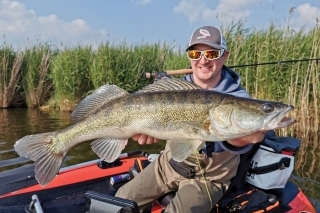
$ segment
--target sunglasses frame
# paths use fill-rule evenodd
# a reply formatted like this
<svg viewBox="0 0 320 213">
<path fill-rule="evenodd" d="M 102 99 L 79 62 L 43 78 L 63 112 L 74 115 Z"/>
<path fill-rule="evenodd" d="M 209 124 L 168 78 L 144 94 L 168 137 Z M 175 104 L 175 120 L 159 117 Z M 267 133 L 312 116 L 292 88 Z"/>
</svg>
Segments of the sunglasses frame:
<svg viewBox="0 0 320 213">
<path fill-rule="evenodd" d="M 218 59 L 224 54 L 225 50 L 225 49 L 218 50 L 214 49 L 209 49 L 211 50 L 189 50 L 187 51 L 187 55 L 188 59 L 193 60 L 193 61 L 200 60 L 203 55 L 206 58 L 204 59 L 210 60 L 214 60 Z M 219 52 L 219 56 L 216 58 L 211 59 L 206 57 L 205 52 L 207 52 L 208 51 L 217 51 Z M 195 51 L 200 52 L 200 57 L 198 59 L 194 59 L 190 58 L 188 53 L 190 52 L 188 51 Z"/>
</svg>

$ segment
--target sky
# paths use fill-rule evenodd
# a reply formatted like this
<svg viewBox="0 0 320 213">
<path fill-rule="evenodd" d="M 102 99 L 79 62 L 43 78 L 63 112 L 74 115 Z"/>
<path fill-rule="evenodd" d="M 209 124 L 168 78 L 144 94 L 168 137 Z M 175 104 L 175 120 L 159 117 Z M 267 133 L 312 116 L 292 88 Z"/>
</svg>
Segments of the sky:
<svg viewBox="0 0 320 213">
<path fill-rule="evenodd" d="M 295 30 L 301 29 L 310 30 L 320 25 L 320 0 L 15 0 L 0 0 L 0 45 L 7 44 L 13 47 L 22 49 L 44 43 L 55 45 L 59 48 L 68 46 L 89 45 L 95 47 L 102 42 L 120 43 L 125 42 L 129 44 L 138 45 L 149 43 L 166 43 L 177 48 L 185 49 L 193 31 L 199 27 L 209 25 L 219 27 L 227 27 L 234 23 L 242 21 L 247 29 L 266 29 L 273 21 L 280 27 L 288 26 Z"/>
</svg>

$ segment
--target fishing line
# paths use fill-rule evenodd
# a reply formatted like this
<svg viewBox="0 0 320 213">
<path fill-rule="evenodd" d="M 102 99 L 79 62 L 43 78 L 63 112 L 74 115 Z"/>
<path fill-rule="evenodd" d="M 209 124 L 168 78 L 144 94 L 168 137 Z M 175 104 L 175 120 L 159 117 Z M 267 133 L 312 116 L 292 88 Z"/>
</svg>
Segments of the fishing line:
<svg viewBox="0 0 320 213">
<path fill-rule="evenodd" d="M 310 59 L 304 59 L 288 60 L 281 61 L 267 62 L 251 64 L 237 65 L 231 66 L 227 66 L 230 68 L 234 68 L 247 67 L 254 66 L 267 65 L 276 64 L 283 65 L 287 63 L 303 62 L 308 61 L 320 61 L 320 58 L 314 58 Z"/>
<path fill-rule="evenodd" d="M 191 66 L 190 65 L 187 69 L 173 70 L 169 70 L 161 72 L 152 71 L 150 72 L 145 72 L 144 75 L 144 79 L 154 78 L 154 80 L 158 80 L 162 78 L 168 77 L 172 75 L 175 75 L 188 74 L 193 72 L 191 68 Z M 276 64 L 282 66 L 288 63 L 302 62 L 311 61 L 316 61 L 316 63 L 319 63 L 320 62 L 320 58 L 308 58 L 304 59 L 286 60 L 280 61 L 266 62 L 250 64 L 236 65 L 226 65 L 227 67 L 232 68 L 250 67 L 264 65 L 269 65 Z"/>
<path fill-rule="evenodd" d="M 204 173 L 201 167 L 201 166 L 198 156 L 199 153 L 197 152 L 195 152 L 196 157 L 197 161 L 198 164 L 203 178 L 205 182 L 206 189 L 208 194 L 211 206 L 211 208 L 209 212 L 213 209 L 212 199 L 210 193 L 209 189 L 208 188 L 207 181 L 206 181 Z"/>
</svg>

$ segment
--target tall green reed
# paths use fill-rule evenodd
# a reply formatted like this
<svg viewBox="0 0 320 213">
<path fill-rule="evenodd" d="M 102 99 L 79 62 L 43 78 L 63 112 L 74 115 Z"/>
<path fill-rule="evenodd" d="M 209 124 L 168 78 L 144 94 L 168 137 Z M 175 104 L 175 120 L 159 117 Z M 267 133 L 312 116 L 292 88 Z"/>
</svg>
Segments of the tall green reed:
<svg viewBox="0 0 320 213">
<path fill-rule="evenodd" d="M 45 44 L 45 45 L 40 44 L 24 50 L 24 61 L 22 69 L 23 71 L 23 87 L 25 94 L 25 100 L 28 107 L 32 108 L 39 107 L 46 103 L 51 95 L 53 85 L 51 81 L 48 76 L 49 72 L 49 65 L 52 53 L 52 51 L 49 46 Z"/>
<path fill-rule="evenodd" d="M 21 105 L 22 103 L 21 98 L 22 100 L 21 93 L 21 71 L 20 69 L 22 65 L 24 55 L 21 53 L 16 53 L 11 46 L 4 44 L 0 47 L 0 108 L 6 108 L 12 106 Z"/>
<path fill-rule="evenodd" d="M 71 48 L 67 48 L 57 54 L 52 59 L 50 66 L 51 72 L 50 76 L 52 80 L 54 88 L 54 92 L 53 96 L 50 101 L 51 105 L 60 110 L 64 111 L 68 111 L 74 109 L 75 105 L 82 97 L 83 91 L 89 91 L 92 87 L 89 75 L 89 68 L 91 63 L 92 57 L 92 50 L 91 46 L 79 46 Z"/>
<path fill-rule="evenodd" d="M 133 45 L 129 45 L 125 42 L 117 46 L 113 45 L 108 42 L 100 44 L 96 52 L 94 53 L 92 63 L 89 72 L 91 81 L 95 88 L 96 88 L 104 84 L 115 84 L 124 89 L 130 92 L 137 90 L 148 83 L 143 78 L 145 72 L 158 71 L 163 69 L 166 55 L 169 50 L 167 44 L 155 44 Z"/>
</svg>

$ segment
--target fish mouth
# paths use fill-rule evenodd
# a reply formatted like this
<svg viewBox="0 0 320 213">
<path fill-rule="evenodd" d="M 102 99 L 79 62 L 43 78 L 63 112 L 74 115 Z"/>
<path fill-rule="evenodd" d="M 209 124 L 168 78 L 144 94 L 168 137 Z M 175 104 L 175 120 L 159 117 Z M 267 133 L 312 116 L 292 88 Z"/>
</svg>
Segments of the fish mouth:
<svg viewBox="0 0 320 213">
<path fill-rule="evenodd" d="M 291 105 L 288 105 L 288 107 L 280 112 L 274 116 L 274 122 L 270 122 L 275 124 L 275 129 L 287 127 L 292 125 L 297 122 L 296 121 L 295 119 L 287 117 L 284 116 L 295 108 Z"/>
<path fill-rule="evenodd" d="M 282 128 L 290 126 L 294 124 L 295 122 L 296 124 L 296 120 L 292 118 L 286 117 L 284 117 L 278 122 L 277 127 L 278 128 Z"/>
<path fill-rule="evenodd" d="M 292 118 L 286 117 L 287 114 L 295 108 L 291 105 L 288 105 L 285 109 L 281 110 L 265 121 L 266 126 L 265 126 L 264 130 L 277 129 L 287 127 L 293 125 L 296 121 L 296 120 Z"/>
</svg>

